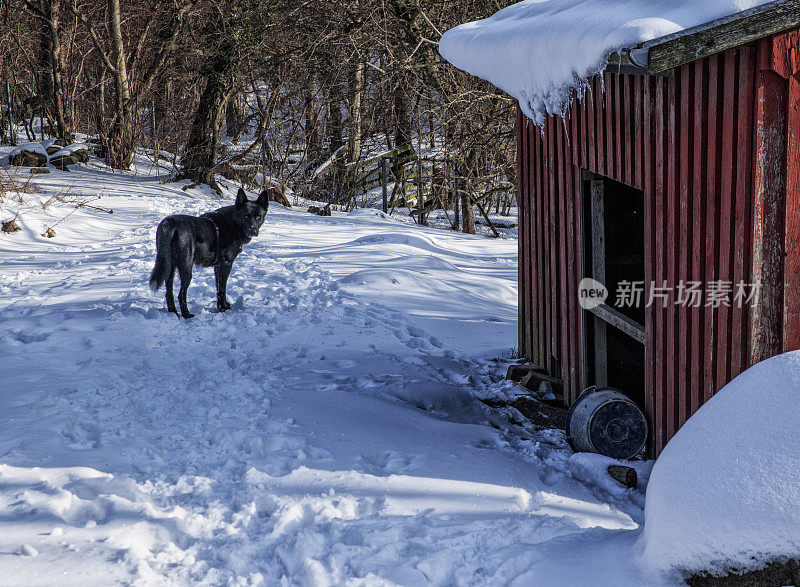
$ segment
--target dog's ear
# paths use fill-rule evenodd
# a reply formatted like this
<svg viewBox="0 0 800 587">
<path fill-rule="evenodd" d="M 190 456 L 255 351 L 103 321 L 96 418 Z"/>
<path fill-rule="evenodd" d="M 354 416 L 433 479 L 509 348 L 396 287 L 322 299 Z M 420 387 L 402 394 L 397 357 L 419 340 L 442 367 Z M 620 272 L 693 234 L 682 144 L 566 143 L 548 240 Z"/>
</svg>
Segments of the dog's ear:
<svg viewBox="0 0 800 587">
<path fill-rule="evenodd" d="M 269 209 L 270 195 L 270 191 L 266 189 L 261 192 L 261 193 L 257 201 L 258 204 L 265 209 Z"/>
<path fill-rule="evenodd" d="M 236 200 L 235 204 L 236 208 L 242 208 L 246 204 L 247 200 L 246 194 L 243 188 L 239 188 L 237 193 Z"/>
</svg>

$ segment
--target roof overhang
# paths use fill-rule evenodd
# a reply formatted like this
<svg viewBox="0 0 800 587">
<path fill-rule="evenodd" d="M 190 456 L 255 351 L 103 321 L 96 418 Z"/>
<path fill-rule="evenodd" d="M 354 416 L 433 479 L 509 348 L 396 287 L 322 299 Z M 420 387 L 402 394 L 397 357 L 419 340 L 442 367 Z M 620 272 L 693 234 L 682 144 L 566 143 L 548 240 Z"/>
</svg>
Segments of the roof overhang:
<svg viewBox="0 0 800 587">
<path fill-rule="evenodd" d="M 668 35 L 651 40 L 613 54 L 609 58 L 609 71 L 650 75 L 665 75 L 678 66 L 800 26 L 800 0 L 776 0 L 763 5 Z"/>
</svg>

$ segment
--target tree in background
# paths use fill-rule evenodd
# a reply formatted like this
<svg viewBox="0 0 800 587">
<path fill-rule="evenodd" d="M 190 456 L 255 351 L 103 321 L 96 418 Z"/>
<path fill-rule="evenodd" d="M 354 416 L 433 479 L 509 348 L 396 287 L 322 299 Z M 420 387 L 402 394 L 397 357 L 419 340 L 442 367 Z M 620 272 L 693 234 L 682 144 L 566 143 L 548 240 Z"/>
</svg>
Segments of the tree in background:
<svg viewBox="0 0 800 587">
<path fill-rule="evenodd" d="M 248 75 L 255 59 L 263 57 L 265 45 L 269 38 L 273 5 L 255 0 L 228 0 L 221 2 L 207 2 L 198 20 L 200 42 L 198 50 L 201 63 L 200 75 L 204 81 L 204 88 L 199 98 L 185 151 L 181 163 L 183 176 L 199 184 L 207 184 L 219 192 L 214 176 L 221 123 L 228 100 L 236 85 L 237 81 Z"/>
<path fill-rule="evenodd" d="M 109 121 L 105 125 L 105 160 L 110 167 L 118 169 L 129 169 L 135 145 L 134 117 L 150 90 L 157 77 L 162 71 L 181 37 L 185 15 L 195 6 L 193 1 L 180 2 L 176 0 L 165 10 L 162 2 L 138 2 L 125 20 L 127 36 L 123 34 L 121 0 L 106 0 L 104 22 L 98 24 L 92 17 L 96 14 L 85 5 L 79 7 L 76 0 L 72 0 L 71 11 L 86 28 L 101 63 L 113 82 L 113 104 Z M 129 54 L 125 36 L 134 40 L 133 53 Z M 100 31 L 102 25 L 105 29 L 103 36 Z M 161 30 L 152 34 L 159 25 Z"/>
<path fill-rule="evenodd" d="M 437 44 L 442 32 L 466 19 L 484 18 L 513 0 L 269 0 L 127 0 L 6 0 L 2 11 L 0 75 L 12 91 L 15 122 L 29 124 L 35 112 L 47 119 L 46 130 L 68 141 L 76 132 L 99 137 L 109 166 L 126 170 L 137 147 L 158 161 L 154 146 L 171 153 L 174 175 L 214 186 L 217 172 L 244 184 L 271 179 L 312 198 L 353 207 L 356 197 L 355 172 L 363 160 L 407 144 L 415 155 L 446 162 L 429 181 L 441 202 L 452 207 L 456 181 L 463 201 L 462 230 L 473 231 L 472 204 L 508 208 L 514 192 L 515 103 L 492 86 L 458 71 L 440 60 Z M 402 182 L 403 164 L 391 170 Z"/>
</svg>

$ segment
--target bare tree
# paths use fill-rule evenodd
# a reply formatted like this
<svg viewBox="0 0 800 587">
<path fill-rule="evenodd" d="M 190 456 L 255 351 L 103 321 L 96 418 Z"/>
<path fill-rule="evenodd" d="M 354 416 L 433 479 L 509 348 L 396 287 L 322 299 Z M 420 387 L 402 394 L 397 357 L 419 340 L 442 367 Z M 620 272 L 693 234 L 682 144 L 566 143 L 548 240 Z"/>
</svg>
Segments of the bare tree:
<svg viewBox="0 0 800 587">
<path fill-rule="evenodd" d="M 154 11 L 148 13 L 138 32 L 133 55 L 129 56 L 123 34 L 120 0 L 107 0 L 105 20 L 108 40 L 104 42 L 95 24 L 84 7 L 79 7 L 76 0 L 72 0 L 71 10 L 85 26 L 104 67 L 113 80 L 113 113 L 107 127 L 106 146 L 106 162 L 111 168 L 124 169 L 129 168 L 134 148 L 134 114 L 175 48 L 181 33 L 185 15 L 194 7 L 194 1 L 175 0 L 159 39 L 155 40 L 149 67 L 143 66 L 141 58 L 143 49 L 150 36 L 156 16 L 161 12 L 156 5 L 149 6 Z M 137 66 L 134 71 L 129 71 L 129 63 Z"/>
</svg>

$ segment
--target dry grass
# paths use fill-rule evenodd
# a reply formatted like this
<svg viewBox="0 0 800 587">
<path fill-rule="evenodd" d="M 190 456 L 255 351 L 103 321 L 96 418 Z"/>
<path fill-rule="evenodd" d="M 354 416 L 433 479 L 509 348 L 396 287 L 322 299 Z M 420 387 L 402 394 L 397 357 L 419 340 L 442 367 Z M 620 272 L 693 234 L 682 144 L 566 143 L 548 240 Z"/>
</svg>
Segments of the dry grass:
<svg viewBox="0 0 800 587">
<path fill-rule="evenodd" d="M 30 174 L 23 175 L 20 171 L 5 168 L 0 165 L 0 204 L 4 204 L 9 197 L 15 196 L 19 204 L 23 204 L 23 195 L 36 193 L 38 190 Z"/>
<path fill-rule="evenodd" d="M 46 226 L 42 236 L 53 239 L 56 235 L 54 228 L 64 222 L 77 210 L 82 209 L 111 214 L 114 210 L 91 204 L 102 197 L 77 194 L 73 192 L 74 184 L 63 188 L 54 194 L 35 202 L 33 198 L 27 201 L 25 196 L 36 193 L 40 191 L 32 179 L 31 175 L 12 169 L 0 167 L 0 212 L 7 208 L 11 209 L 9 215 L 13 214 L 13 218 L 0 219 L 0 231 L 9 234 L 22 230 L 18 221 L 21 212 L 29 211 L 39 207 L 44 211 L 53 206 L 51 213 L 59 214 L 59 210 L 66 208 L 65 212 L 53 222 Z"/>
</svg>

